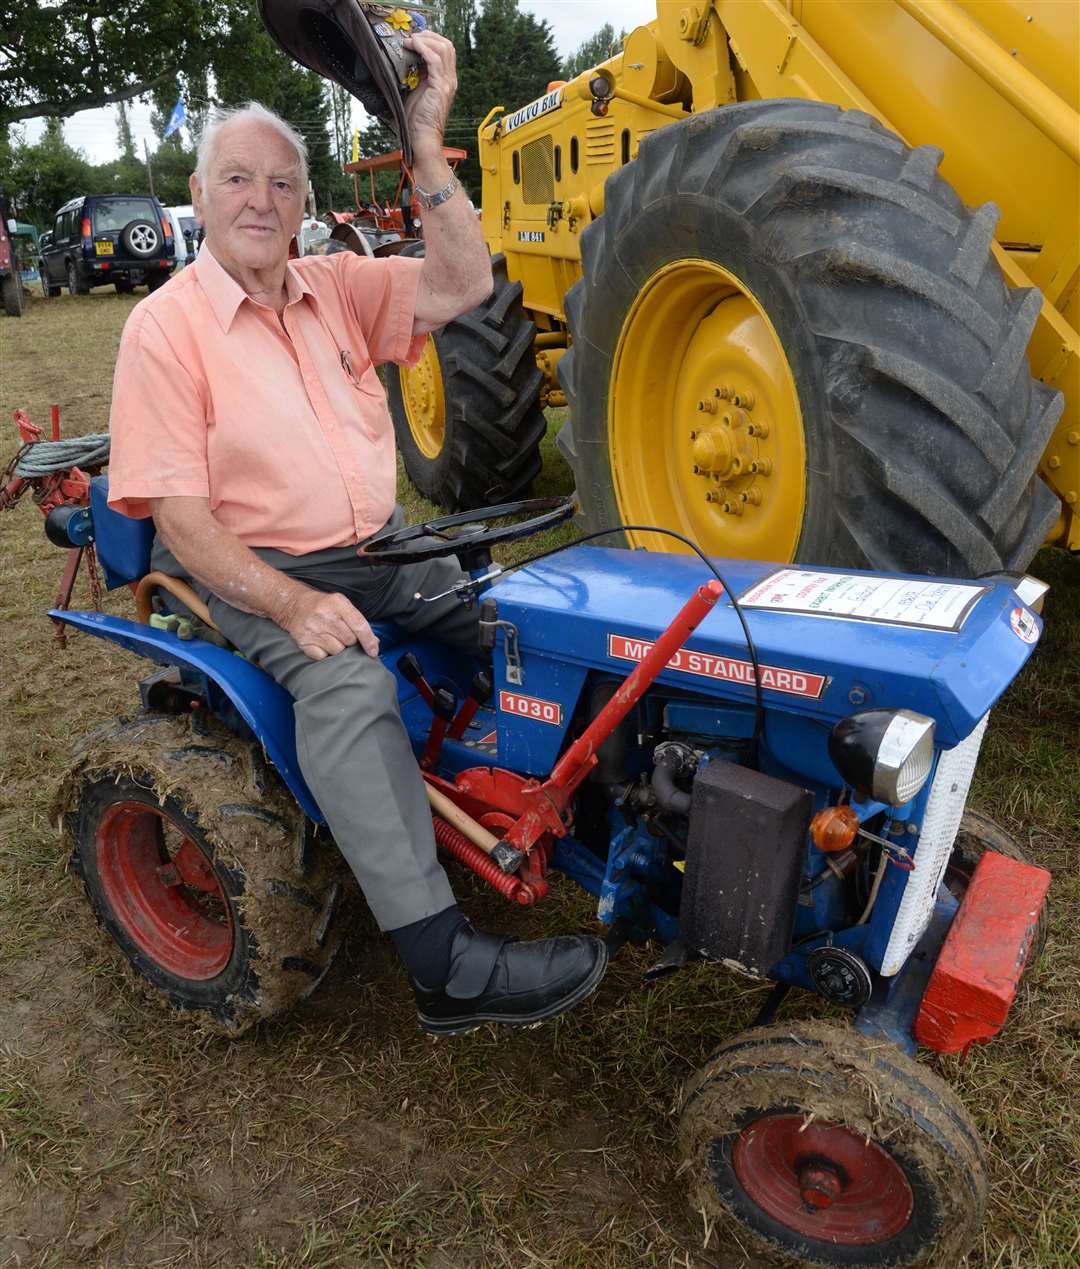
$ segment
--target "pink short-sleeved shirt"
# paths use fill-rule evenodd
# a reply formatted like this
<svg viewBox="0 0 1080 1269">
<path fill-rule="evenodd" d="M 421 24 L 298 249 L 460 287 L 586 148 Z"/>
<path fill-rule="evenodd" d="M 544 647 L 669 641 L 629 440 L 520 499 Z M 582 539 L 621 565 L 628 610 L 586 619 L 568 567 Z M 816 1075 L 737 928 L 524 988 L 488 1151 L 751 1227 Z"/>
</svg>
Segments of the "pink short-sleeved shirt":
<svg viewBox="0 0 1080 1269">
<path fill-rule="evenodd" d="M 207 497 L 216 520 L 250 546 L 272 547 L 294 554 L 354 544 L 382 528 L 394 508 L 396 480 L 393 426 L 375 366 L 383 362 L 413 365 L 424 347 L 424 337 L 411 336 L 421 260 L 409 258 L 368 259 L 346 252 L 290 261 L 286 271 L 287 304 L 282 318 L 251 300 L 204 246 L 195 263 L 138 305 L 124 327 L 115 374 L 111 414 L 110 507 L 137 519 L 149 515 L 148 499 L 172 496 Z"/>
</svg>

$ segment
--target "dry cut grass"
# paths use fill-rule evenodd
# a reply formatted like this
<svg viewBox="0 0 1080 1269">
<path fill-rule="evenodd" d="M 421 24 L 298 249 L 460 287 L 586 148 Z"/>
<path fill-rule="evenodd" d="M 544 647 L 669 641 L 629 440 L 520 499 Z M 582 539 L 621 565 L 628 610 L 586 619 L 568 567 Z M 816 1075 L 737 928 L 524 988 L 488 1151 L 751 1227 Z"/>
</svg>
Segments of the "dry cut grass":
<svg viewBox="0 0 1080 1269">
<path fill-rule="evenodd" d="M 701 1219 L 687 1209 L 677 1167 L 672 1109 L 678 1088 L 722 1039 L 749 1025 L 763 992 L 701 965 L 643 991 L 644 951 L 625 951 L 591 1003 L 540 1031 L 431 1042 L 417 1031 L 406 985 L 386 942 L 359 923 L 347 954 L 312 1001 L 236 1043 L 201 1034 L 145 997 L 97 929 L 60 856 L 47 802 L 75 737 L 135 706 L 140 663 L 98 641 L 78 636 L 60 653 L 43 614 L 54 597 L 62 560 L 45 540 L 37 510 L 24 504 L 0 520 L 3 748 L 0 774 L 0 1264 L 15 1266 L 249 1266 L 253 1269 L 359 1267 L 626 1269 L 639 1266 L 735 1266 L 747 1263 L 735 1247 L 703 1246 Z M 974 793 L 975 804 L 999 818 L 1054 874 L 1051 943 L 1029 976 L 1003 1036 L 968 1058 L 936 1062 L 975 1114 L 988 1147 L 992 1187 L 988 1222 L 969 1263 L 982 1269 L 1065 1269 L 1080 1262 L 1080 937 L 1075 916 L 1080 900 L 1080 561 L 1047 552 L 1037 564 L 1052 583 L 1046 638 L 1029 667 L 994 714 Z M 33 300 L 24 319 L 0 321 L 3 420 L 19 405 L 41 420 L 58 400 L 68 434 L 105 429 L 115 348 L 133 299 L 98 293 L 79 299 Z M 591 919 L 589 902 L 562 882 L 540 912 L 515 913 L 461 878 L 466 905 L 487 926 L 523 933 L 579 929 Z M 544 491 L 570 487 L 566 470 L 552 454 Z M 783 1016 L 813 1013 L 814 1001 L 789 1002 Z M 1 454 L 15 450 L 15 434 L 3 423 Z M 108 606 L 126 612 L 126 593 Z"/>
</svg>

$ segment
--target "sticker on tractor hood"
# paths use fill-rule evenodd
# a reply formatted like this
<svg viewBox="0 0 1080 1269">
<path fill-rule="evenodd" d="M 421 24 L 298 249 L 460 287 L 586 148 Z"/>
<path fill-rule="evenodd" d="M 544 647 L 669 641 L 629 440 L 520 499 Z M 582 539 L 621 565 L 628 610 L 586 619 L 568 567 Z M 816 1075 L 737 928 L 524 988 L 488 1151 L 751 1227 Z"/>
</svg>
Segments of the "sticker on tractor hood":
<svg viewBox="0 0 1080 1269">
<path fill-rule="evenodd" d="M 562 103 L 562 88 L 557 88 L 507 116 L 503 118 L 502 133 L 508 133 L 520 126 L 540 116 L 560 107 Z"/>
<path fill-rule="evenodd" d="M 499 699 L 499 709 L 503 712 L 557 726 L 562 724 L 562 708 L 558 702 L 553 702 L 501 689 Z"/>
<path fill-rule="evenodd" d="M 1010 625 L 1015 635 L 1026 643 L 1033 644 L 1039 639 L 1039 631 L 1037 623 L 1032 615 L 1025 608 L 1017 607 L 1010 612 Z"/>
<path fill-rule="evenodd" d="M 712 679 L 752 686 L 754 679 L 752 662 L 683 647 L 676 652 L 667 663 L 667 669 Z M 761 685 L 765 689 L 815 699 L 821 698 L 828 684 L 827 677 L 819 674 L 761 664 Z M 653 648 L 653 642 L 609 632 L 608 639 L 608 653 L 611 658 L 640 662 Z"/>
<path fill-rule="evenodd" d="M 753 586 L 739 597 L 742 606 L 782 612 L 958 633 L 979 598 L 989 590 L 987 586 L 920 579 L 901 579 L 862 574 L 847 574 L 783 568 Z"/>
</svg>

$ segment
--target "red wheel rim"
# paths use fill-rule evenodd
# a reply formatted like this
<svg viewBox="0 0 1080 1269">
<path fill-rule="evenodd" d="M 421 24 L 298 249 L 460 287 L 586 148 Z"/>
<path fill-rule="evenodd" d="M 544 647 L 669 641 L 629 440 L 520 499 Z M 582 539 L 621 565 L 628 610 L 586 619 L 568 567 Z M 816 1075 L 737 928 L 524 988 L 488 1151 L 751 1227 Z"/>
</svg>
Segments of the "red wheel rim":
<svg viewBox="0 0 1080 1269">
<path fill-rule="evenodd" d="M 884 1242 L 898 1234 L 908 1224 L 913 1208 L 913 1196 L 905 1174 L 893 1157 L 879 1146 L 842 1125 L 809 1121 L 801 1114 L 775 1113 L 759 1118 L 742 1130 L 733 1147 L 732 1164 L 737 1179 L 749 1198 L 770 1217 L 799 1234 L 840 1245 L 863 1246 Z"/>
<path fill-rule="evenodd" d="M 167 814 L 137 802 L 117 802 L 106 808 L 96 831 L 97 873 L 110 908 L 128 937 L 159 966 L 177 977 L 198 981 L 212 979 L 224 969 L 231 957 L 234 937 L 231 910 L 219 880 L 207 856 Z"/>
</svg>

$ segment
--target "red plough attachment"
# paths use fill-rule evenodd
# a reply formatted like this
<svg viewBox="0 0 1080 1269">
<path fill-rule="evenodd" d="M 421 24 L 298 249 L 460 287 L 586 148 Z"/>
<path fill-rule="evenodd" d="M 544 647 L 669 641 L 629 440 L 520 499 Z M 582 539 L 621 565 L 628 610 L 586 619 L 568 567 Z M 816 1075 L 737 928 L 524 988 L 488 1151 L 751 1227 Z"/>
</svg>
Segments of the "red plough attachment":
<svg viewBox="0 0 1080 1269">
<path fill-rule="evenodd" d="M 1001 1029 L 1015 996 L 1052 876 L 1046 870 L 988 851 L 980 858 L 932 973 L 913 1030 L 918 1043 L 943 1053 L 964 1052 L 973 1042 L 987 1042 Z"/>
<path fill-rule="evenodd" d="M 551 838 L 564 836 L 572 825 L 569 810 L 573 794 L 596 764 L 598 751 L 721 597 L 724 588 L 715 579 L 699 587 L 593 721 L 557 762 L 550 777 L 542 783 L 499 768 L 472 768 L 461 773 L 453 784 L 427 774 L 428 783 L 474 821 L 472 828 L 502 836 L 498 850 L 486 851 L 462 832 L 435 818 L 436 839 L 508 898 L 525 905 L 535 902 L 547 893 L 547 873 Z M 447 827 L 472 851 L 450 843 Z"/>
</svg>

